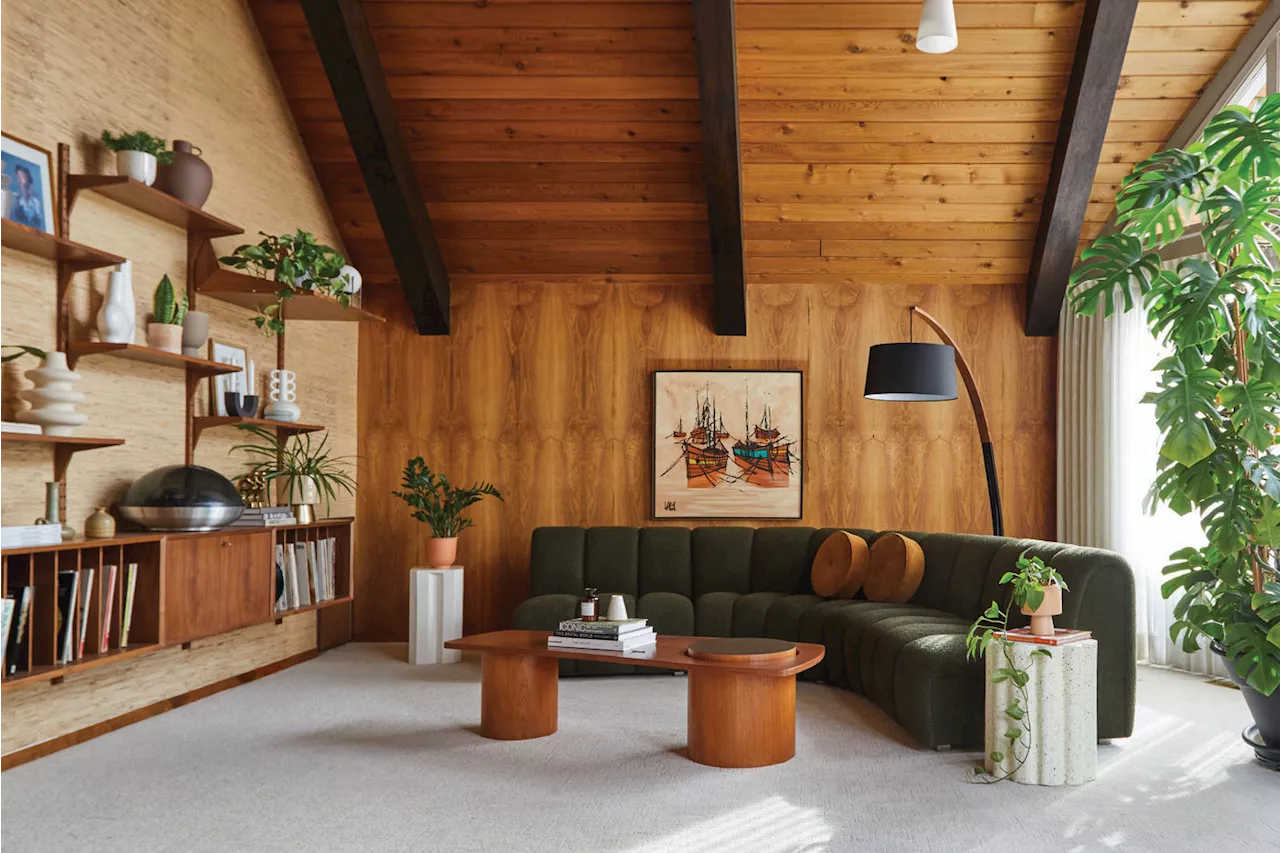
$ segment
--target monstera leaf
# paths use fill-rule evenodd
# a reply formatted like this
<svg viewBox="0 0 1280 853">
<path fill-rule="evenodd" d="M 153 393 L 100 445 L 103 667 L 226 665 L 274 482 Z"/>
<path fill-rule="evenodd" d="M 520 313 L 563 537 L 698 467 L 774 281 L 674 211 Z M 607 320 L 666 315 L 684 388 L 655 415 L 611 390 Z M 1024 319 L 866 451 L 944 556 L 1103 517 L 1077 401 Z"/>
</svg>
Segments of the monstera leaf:
<svg viewBox="0 0 1280 853">
<path fill-rule="evenodd" d="M 1070 276 L 1072 309 L 1078 314 L 1092 317 L 1097 311 L 1099 301 L 1103 303 L 1104 316 L 1115 314 L 1115 294 L 1120 293 L 1125 313 L 1134 306 L 1133 287 L 1142 295 L 1147 294 L 1160 271 L 1160 259 L 1156 253 L 1145 251 L 1141 239 L 1127 234 L 1114 234 L 1099 239 L 1082 253 L 1081 260 Z"/>
<path fill-rule="evenodd" d="M 1177 276 L 1162 270 L 1146 299 L 1149 320 L 1152 331 L 1157 337 L 1179 348 L 1195 346 L 1214 341 L 1232 331 L 1231 302 L 1235 294 L 1229 279 L 1220 276 L 1212 264 L 1196 258 L 1180 263 Z"/>
<path fill-rule="evenodd" d="M 1239 195 L 1229 186 L 1219 186 L 1210 193 L 1199 206 L 1199 211 L 1207 220 L 1203 235 L 1206 249 L 1223 263 L 1233 263 L 1232 251 L 1238 249 L 1239 255 L 1236 261 L 1248 264 L 1269 265 L 1266 250 L 1280 251 L 1280 179 L 1258 181 L 1245 189 L 1243 195 Z"/>
<path fill-rule="evenodd" d="M 1125 180 L 1116 200 L 1117 220 L 1124 232 L 1141 238 L 1148 246 L 1167 243 L 1180 238 L 1185 231 L 1185 218 L 1194 211 L 1196 198 L 1212 181 L 1212 171 L 1200 154 L 1172 148 L 1160 153 L 1138 165 Z"/>
<path fill-rule="evenodd" d="M 1242 181 L 1256 177 L 1280 177 L 1280 95 L 1273 94 L 1266 97 L 1255 111 L 1242 106 L 1228 106 L 1209 123 L 1204 135 L 1206 153 L 1212 165 L 1225 172 L 1234 172 Z"/>
<path fill-rule="evenodd" d="M 1260 512 L 1255 493 L 1247 480 L 1238 480 L 1208 502 L 1202 518 L 1203 526 L 1211 544 L 1224 554 L 1234 554 L 1244 549 L 1249 538 L 1257 532 L 1254 520 Z"/>
<path fill-rule="evenodd" d="M 1161 390 L 1147 396 L 1143 402 L 1155 402 L 1158 425 L 1166 437 L 1160 451 L 1163 456 L 1189 467 L 1208 457 L 1217 445 L 1208 424 L 1220 420 L 1216 400 L 1222 374 L 1204 365 L 1201 355 L 1193 348 L 1188 348 L 1159 362 L 1155 368 L 1162 372 L 1159 386 Z"/>
<path fill-rule="evenodd" d="M 1237 673 L 1259 692 L 1269 696 L 1280 686 L 1280 644 L 1270 641 L 1263 626 L 1253 622 L 1240 622 L 1226 626 L 1226 642 L 1228 658 L 1232 661 Z"/>
<path fill-rule="evenodd" d="M 1274 501 L 1280 504 L 1280 456 L 1266 454 L 1257 456 L 1251 455 L 1246 455 L 1243 460 L 1243 467 L 1248 477 L 1260 490 Z"/>
<path fill-rule="evenodd" d="M 1276 432 L 1280 425 L 1280 394 L 1275 386 L 1258 379 L 1252 379 L 1246 383 L 1235 382 L 1222 389 L 1218 396 L 1223 405 L 1232 410 L 1230 417 L 1239 434 L 1253 446 L 1261 448 L 1270 447 L 1275 441 Z"/>
</svg>

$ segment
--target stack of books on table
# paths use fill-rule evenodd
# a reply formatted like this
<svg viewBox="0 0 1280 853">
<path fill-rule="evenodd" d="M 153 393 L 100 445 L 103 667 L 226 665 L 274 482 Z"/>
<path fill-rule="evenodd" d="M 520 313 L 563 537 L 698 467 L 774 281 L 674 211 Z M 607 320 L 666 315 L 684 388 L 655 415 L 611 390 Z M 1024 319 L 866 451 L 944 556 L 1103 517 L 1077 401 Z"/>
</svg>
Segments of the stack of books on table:
<svg viewBox="0 0 1280 853">
<path fill-rule="evenodd" d="M 248 507 L 243 510 L 241 516 L 230 526 L 235 527 L 263 527 L 287 525 L 292 525 L 298 523 L 289 506 L 281 507 Z"/>
<path fill-rule="evenodd" d="M 1081 641 L 1091 639 L 1091 630 L 1077 630 L 1062 628 L 1057 628 L 1053 635 L 1032 635 L 1028 626 L 1003 632 L 996 632 L 995 636 L 1013 641 L 1052 646 L 1059 646 Z"/>
<path fill-rule="evenodd" d="M 624 652 L 646 649 L 656 644 L 656 635 L 645 619 L 630 619 L 618 621 L 600 620 L 587 622 L 580 619 L 561 621 L 558 628 L 548 639 L 548 648 L 555 648 Z"/>
</svg>

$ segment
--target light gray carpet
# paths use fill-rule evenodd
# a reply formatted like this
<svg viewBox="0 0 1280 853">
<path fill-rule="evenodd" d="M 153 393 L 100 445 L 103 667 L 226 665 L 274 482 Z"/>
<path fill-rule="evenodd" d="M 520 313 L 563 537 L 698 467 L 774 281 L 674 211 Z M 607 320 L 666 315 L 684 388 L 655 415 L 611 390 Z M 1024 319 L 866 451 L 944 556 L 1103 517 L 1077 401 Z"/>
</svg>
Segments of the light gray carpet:
<svg viewBox="0 0 1280 853">
<path fill-rule="evenodd" d="M 969 785 L 963 779 L 972 756 L 918 750 L 873 705 L 848 692 L 808 683 L 798 686 L 798 756 L 786 765 L 754 770 L 722 770 L 695 765 L 677 753 L 684 742 L 686 680 L 669 676 L 562 680 L 558 734 L 525 742 L 490 742 L 473 733 L 480 713 L 477 664 L 413 668 L 403 662 L 404 646 L 350 645 L 316 659 L 2 774 L 4 851 L 181 851 L 356 850 L 707 853 L 718 851 L 1200 850 L 1272 851 L 1280 834 L 1280 775 L 1257 767 L 1238 735 L 1248 715 L 1239 693 L 1187 675 L 1142 669 L 1136 737 L 1100 749 L 1100 779 L 1077 789 Z"/>
</svg>

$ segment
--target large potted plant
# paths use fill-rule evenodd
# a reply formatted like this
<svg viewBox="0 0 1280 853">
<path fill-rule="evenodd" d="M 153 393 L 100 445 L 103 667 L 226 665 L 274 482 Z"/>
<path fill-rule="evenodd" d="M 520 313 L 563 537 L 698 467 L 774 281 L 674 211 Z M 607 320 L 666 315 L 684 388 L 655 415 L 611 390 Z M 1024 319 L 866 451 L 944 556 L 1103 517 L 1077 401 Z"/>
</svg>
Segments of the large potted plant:
<svg viewBox="0 0 1280 853">
<path fill-rule="evenodd" d="M 296 434 L 282 438 L 272 431 L 257 425 L 239 423 L 238 428 L 257 437 L 260 443 L 236 444 L 230 451 L 243 451 L 254 459 L 249 470 L 235 477 L 237 481 L 253 478 L 267 484 L 277 480 L 278 500 L 291 507 L 298 523 L 312 523 L 315 519 L 314 508 L 323 496 L 327 514 L 331 511 L 331 501 L 341 492 L 352 495 L 356 490 L 355 481 L 351 474 L 350 461 L 352 457 L 333 456 L 327 448 L 328 434 L 315 443 L 310 433 Z"/>
<path fill-rule="evenodd" d="M 1159 387 L 1143 400 L 1153 404 L 1162 439 L 1157 475 L 1148 502 L 1199 516 L 1209 544 L 1177 551 L 1166 569 L 1162 595 L 1176 599 L 1171 635 L 1191 652 L 1204 640 L 1229 661 L 1266 745 L 1245 732 L 1260 754 L 1280 755 L 1280 598 L 1276 557 L 1280 541 L 1280 453 L 1276 446 L 1280 415 L 1280 302 L 1276 252 L 1280 247 L 1280 95 L 1271 95 L 1253 109 L 1230 106 L 1210 121 L 1202 139 L 1184 150 L 1170 149 L 1140 163 L 1123 183 L 1117 198 L 1117 233 L 1101 237 L 1085 250 L 1071 278 L 1071 307 L 1081 315 L 1133 310 L 1140 299 L 1152 331 L 1172 352 L 1156 366 Z M 1162 269 L 1158 250 L 1185 235 L 1187 224 L 1199 220 L 1206 258 L 1184 260 L 1175 271 Z"/>
<path fill-rule="evenodd" d="M 298 294 L 318 294 L 335 300 L 344 307 L 349 306 L 353 269 L 347 267 L 344 257 L 331 247 L 318 243 L 314 235 L 299 229 L 296 233 L 278 236 L 260 232 L 263 238 L 259 243 L 240 245 L 231 255 L 220 258 L 222 263 L 274 282 L 277 286 L 274 302 L 259 305 L 253 322 L 268 336 L 284 332 L 283 302 Z"/>
<path fill-rule="evenodd" d="M 156 182 L 158 163 L 172 163 L 174 152 L 165 150 L 166 143 L 164 139 L 156 137 L 144 131 L 138 131 L 116 135 L 104 129 L 101 138 L 105 146 L 116 154 L 117 174 L 131 178 L 149 186 Z"/>
<path fill-rule="evenodd" d="M 413 509 L 412 516 L 432 529 L 433 537 L 428 539 L 426 557 L 431 568 L 447 568 L 453 565 L 456 558 L 458 533 L 473 525 L 472 520 L 463 516 L 462 512 L 488 495 L 504 501 L 498 489 L 488 482 L 479 481 L 468 487 L 453 486 L 444 474 L 433 474 L 421 456 L 408 461 L 405 466 L 402 483 L 404 491 L 393 492 Z"/>
</svg>

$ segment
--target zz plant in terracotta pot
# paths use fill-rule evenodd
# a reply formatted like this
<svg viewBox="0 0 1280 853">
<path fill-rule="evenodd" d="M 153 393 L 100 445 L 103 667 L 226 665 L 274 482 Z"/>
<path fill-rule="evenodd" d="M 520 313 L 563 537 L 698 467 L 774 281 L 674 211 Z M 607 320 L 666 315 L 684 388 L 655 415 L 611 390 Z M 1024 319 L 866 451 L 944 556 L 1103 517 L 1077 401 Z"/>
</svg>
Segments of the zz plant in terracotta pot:
<svg viewBox="0 0 1280 853">
<path fill-rule="evenodd" d="M 1201 139 L 1184 149 L 1165 150 L 1135 167 L 1117 195 L 1117 233 L 1101 237 L 1085 250 L 1071 278 L 1070 305 L 1078 315 L 1110 314 L 1142 307 L 1153 335 L 1168 347 L 1169 355 L 1155 366 L 1157 389 L 1148 394 L 1162 437 L 1156 475 L 1147 503 L 1198 515 L 1208 544 L 1176 551 L 1164 571 L 1163 596 L 1176 599 L 1171 635 L 1189 653 L 1205 642 L 1227 659 L 1267 745 L 1280 755 L 1280 592 L 1276 561 L 1280 540 L 1280 286 L 1277 276 L 1280 241 L 1280 95 L 1270 95 L 1254 108 L 1228 106 L 1209 123 Z M 1205 254 L 1181 262 L 1175 270 L 1163 269 L 1159 250 L 1184 236 L 1192 222 L 1198 226 Z"/>
<path fill-rule="evenodd" d="M 433 537 L 427 541 L 427 561 L 432 568 L 446 568 L 454 564 L 456 558 L 458 533 L 473 526 L 473 521 L 462 513 L 487 495 L 505 501 L 498 489 L 488 482 L 478 481 L 469 487 L 453 486 L 445 475 L 432 472 L 421 456 L 406 462 L 402 484 L 404 491 L 392 492 L 412 508 L 412 516 L 432 529 Z"/>
</svg>

